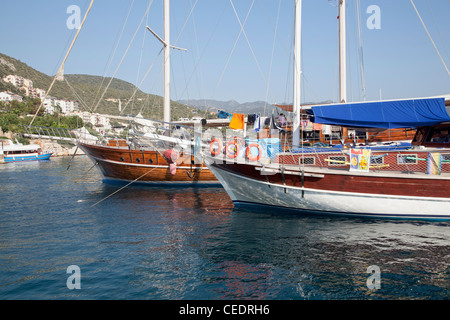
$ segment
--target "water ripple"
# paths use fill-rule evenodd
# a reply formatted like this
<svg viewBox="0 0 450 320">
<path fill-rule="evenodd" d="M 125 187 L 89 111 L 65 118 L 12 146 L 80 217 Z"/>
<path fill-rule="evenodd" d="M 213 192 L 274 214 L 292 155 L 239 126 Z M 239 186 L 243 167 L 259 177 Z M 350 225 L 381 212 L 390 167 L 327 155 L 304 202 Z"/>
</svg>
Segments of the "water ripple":
<svg viewBox="0 0 450 320">
<path fill-rule="evenodd" d="M 118 190 L 119 186 L 102 183 L 96 170 L 86 173 L 92 165 L 87 158 L 76 157 L 68 170 L 69 157 L 43 162 L 0 166 L 0 287 L 0 299 L 7 299 L 449 299 L 449 223 L 315 217 L 236 209 L 222 188 L 165 188 L 130 186 L 92 207 L 97 202 Z M 81 268 L 81 290 L 69 290 L 66 285 L 68 266 L 74 264 Z M 371 291 L 367 286 L 367 268 L 374 265 L 381 269 L 381 289 Z"/>
</svg>

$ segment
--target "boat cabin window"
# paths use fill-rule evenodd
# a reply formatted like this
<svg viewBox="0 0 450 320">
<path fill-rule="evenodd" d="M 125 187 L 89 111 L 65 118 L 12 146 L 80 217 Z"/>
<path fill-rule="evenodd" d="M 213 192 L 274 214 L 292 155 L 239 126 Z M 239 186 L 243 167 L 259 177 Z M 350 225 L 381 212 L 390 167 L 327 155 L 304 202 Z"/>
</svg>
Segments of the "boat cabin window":
<svg viewBox="0 0 450 320">
<path fill-rule="evenodd" d="M 299 164 L 311 165 L 315 165 L 315 158 L 313 157 L 299 157 Z"/>
<path fill-rule="evenodd" d="M 427 138 L 425 142 L 442 143 L 449 143 L 450 141 L 449 128 L 433 128 L 428 134 Z"/>
<path fill-rule="evenodd" d="M 384 157 L 371 157 L 370 162 L 371 165 L 383 165 L 384 163 Z"/>
<path fill-rule="evenodd" d="M 331 161 L 327 164 L 330 166 L 342 166 L 346 164 L 347 158 L 344 156 L 331 156 L 327 158 Z"/>
<path fill-rule="evenodd" d="M 418 129 L 414 138 L 411 145 L 420 145 L 434 147 L 447 147 L 450 142 L 450 125 L 446 124 L 445 125 L 441 125 L 429 127 L 423 127 Z"/>
<path fill-rule="evenodd" d="M 428 132 L 428 128 L 420 128 L 418 129 L 417 129 L 416 133 L 412 141 L 412 144 L 415 145 L 419 145 L 423 142 L 424 138 L 424 137 L 427 133 Z"/>
<path fill-rule="evenodd" d="M 29 154 L 34 153 L 37 151 L 29 150 L 17 150 L 13 151 L 5 151 L 5 155 L 12 155 Z"/>
<path fill-rule="evenodd" d="M 397 164 L 417 164 L 417 154 L 402 154 L 397 156 Z"/>
<path fill-rule="evenodd" d="M 442 160 L 446 161 L 446 163 L 450 162 L 450 154 L 441 154 L 442 158 Z"/>
<path fill-rule="evenodd" d="M 364 131 L 356 131 L 355 134 L 355 138 L 358 139 L 367 139 L 367 133 Z"/>
<path fill-rule="evenodd" d="M 432 127 L 430 128 L 424 141 L 426 143 L 450 143 L 450 127 L 446 126 L 444 127 Z"/>
</svg>

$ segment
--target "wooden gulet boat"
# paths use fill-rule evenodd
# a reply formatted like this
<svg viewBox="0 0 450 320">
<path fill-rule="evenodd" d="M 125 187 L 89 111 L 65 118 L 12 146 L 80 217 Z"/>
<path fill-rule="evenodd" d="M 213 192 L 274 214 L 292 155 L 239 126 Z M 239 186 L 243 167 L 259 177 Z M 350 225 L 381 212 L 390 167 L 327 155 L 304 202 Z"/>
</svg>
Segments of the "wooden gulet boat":
<svg viewBox="0 0 450 320">
<path fill-rule="evenodd" d="M 79 142 L 78 145 L 98 167 L 103 179 L 105 182 L 120 181 L 134 181 L 142 183 L 164 184 L 213 185 L 217 185 L 218 181 L 209 169 L 204 164 L 196 164 L 192 155 L 176 155 L 176 151 L 172 157 L 172 149 L 167 149 L 168 153 L 162 154 L 158 151 L 146 149 L 135 148 L 130 144 L 123 140 L 115 141 L 111 140 L 105 145 L 98 145 Z"/>
<path fill-rule="evenodd" d="M 83 150 L 99 169 L 104 181 L 117 181 L 159 184 L 180 184 L 192 186 L 201 185 L 220 185 L 217 179 L 205 164 L 195 160 L 194 156 L 176 150 L 176 143 L 167 143 L 162 146 L 151 145 L 122 140 L 109 140 L 100 144 L 96 143 L 78 142 L 78 147 Z M 170 41 L 169 0 L 164 0 L 164 40 L 148 27 L 148 28 L 164 46 L 164 125 L 165 129 L 163 135 L 167 136 L 171 134 L 169 122 L 171 118 L 170 93 L 170 49 L 186 50 L 170 45 Z M 139 139 L 137 135 L 132 139 Z"/>
</svg>

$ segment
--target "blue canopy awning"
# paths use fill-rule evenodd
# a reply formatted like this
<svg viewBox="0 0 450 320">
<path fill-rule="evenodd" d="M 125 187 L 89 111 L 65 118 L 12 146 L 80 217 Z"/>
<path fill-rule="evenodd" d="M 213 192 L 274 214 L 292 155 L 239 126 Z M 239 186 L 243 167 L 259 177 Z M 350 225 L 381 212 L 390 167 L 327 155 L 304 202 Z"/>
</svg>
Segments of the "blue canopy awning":
<svg viewBox="0 0 450 320">
<path fill-rule="evenodd" d="M 311 120 L 316 123 L 359 128 L 383 128 L 387 129 L 398 128 L 413 128 L 421 126 L 428 126 L 450 121 L 450 117 L 446 110 L 444 98 L 428 98 L 424 99 L 398 100 L 386 101 L 368 102 L 313 106 L 312 111 L 313 114 Z"/>
</svg>

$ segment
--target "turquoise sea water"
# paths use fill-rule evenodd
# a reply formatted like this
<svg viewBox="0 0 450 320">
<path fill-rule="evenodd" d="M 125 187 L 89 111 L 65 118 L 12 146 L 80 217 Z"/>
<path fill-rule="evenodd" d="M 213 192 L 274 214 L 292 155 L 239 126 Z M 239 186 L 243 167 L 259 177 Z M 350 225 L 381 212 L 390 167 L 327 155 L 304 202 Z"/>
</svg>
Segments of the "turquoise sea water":
<svg viewBox="0 0 450 320">
<path fill-rule="evenodd" d="M 271 211 L 245 210 L 235 208 L 222 188 L 171 188 L 131 186 L 114 194 L 121 186 L 102 183 L 96 169 L 86 157 L 76 157 L 67 171 L 70 156 L 41 162 L 4 164 L 0 166 L 0 300 L 19 299 L 88 299 L 213 300 L 226 299 L 249 300 L 324 300 L 371 299 L 394 300 L 402 299 L 447 300 L 450 296 L 450 222 L 434 222 L 304 216 Z M 67 280 L 74 275 L 66 270 L 72 265 L 79 266 L 79 289 L 68 289 Z M 376 266 L 380 273 L 370 273 Z"/>
</svg>

